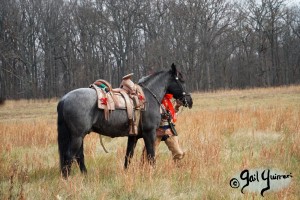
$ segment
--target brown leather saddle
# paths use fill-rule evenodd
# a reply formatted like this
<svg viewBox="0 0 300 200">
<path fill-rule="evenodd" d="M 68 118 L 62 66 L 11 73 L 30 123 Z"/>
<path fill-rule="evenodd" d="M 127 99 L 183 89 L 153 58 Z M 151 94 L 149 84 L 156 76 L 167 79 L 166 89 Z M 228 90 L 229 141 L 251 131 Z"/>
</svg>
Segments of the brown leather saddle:
<svg viewBox="0 0 300 200">
<path fill-rule="evenodd" d="M 140 116 L 140 112 L 145 109 L 145 102 L 146 100 L 142 89 L 138 84 L 134 84 L 135 91 L 130 90 L 126 90 L 126 87 L 120 88 L 112 88 L 110 83 L 103 79 L 99 79 L 89 86 L 94 89 L 95 89 L 97 94 L 98 100 L 98 108 L 104 110 L 105 118 L 107 121 L 109 118 L 109 113 L 115 110 L 120 109 L 127 110 L 128 118 L 131 126 L 130 130 L 130 134 L 137 134 L 137 127 L 139 123 Z"/>
</svg>

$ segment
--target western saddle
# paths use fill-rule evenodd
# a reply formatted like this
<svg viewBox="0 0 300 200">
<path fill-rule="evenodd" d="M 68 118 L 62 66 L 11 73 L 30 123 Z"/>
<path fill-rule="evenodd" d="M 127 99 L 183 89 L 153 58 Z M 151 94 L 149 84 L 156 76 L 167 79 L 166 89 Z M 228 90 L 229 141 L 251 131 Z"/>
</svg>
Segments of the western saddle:
<svg viewBox="0 0 300 200">
<path fill-rule="evenodd" d="M 141 110 L 145 110 L 145 97 L 142 88 L 131 80 L 133 73 L 123 76 L 121 84 L 119 88 L 112 88 L 110 83 L 102 79 L 99 79 L 89 86 L 96 90 L 97 95 L 98 99 L 98 108 L 104 110 L 105 119 L 108 120 L 109 118 L 109 113 L 117 109 L 123 109 L 127 111 L 130 129 L 129 130 L 129 135 L 138 135 L 138 127 L 140 119 Z"/>
</svg>

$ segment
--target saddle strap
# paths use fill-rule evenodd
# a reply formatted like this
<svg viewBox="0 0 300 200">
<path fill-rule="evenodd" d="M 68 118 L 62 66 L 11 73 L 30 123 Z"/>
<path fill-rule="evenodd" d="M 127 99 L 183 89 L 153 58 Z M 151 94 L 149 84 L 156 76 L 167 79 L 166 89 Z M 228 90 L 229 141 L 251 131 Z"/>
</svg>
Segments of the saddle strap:
<svg viewBox="0 0 300 200">
<path fill-rule="evenodd" d="M 133 105 L 131 104 L 129 96 L 125 90 L 120 90 L 121 95 L 122 95 L 125 100 L 126 107 L 129 120 L 132 120 L 133 118 Z"/>
<path fill-rule="evenodd" d="M 137 99 L 139 103 L 139 105 L 136 105 L 145 111 L 146 110 L 145 101 L 146 103 L 146 98 L 143 91 L 142 87 L 140 85 L 136 84 L 137 93 L 138 97 L 138 99 Z"/>
</svg>

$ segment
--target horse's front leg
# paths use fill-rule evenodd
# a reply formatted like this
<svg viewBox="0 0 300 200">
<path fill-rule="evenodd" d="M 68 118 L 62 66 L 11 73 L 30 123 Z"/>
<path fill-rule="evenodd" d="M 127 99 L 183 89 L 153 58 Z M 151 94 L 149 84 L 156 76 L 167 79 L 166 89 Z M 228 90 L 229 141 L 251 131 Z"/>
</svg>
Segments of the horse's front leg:
<svg viewBox="0 0 300 200">
<path fill-rule="evenodd" d="M 135 136 L 129 136 L 128 139 L 126 154 L 125 159 L 124 168 L 127 169 L 130 163 L 130 161 L 134 154 L 134 149 L 135 149 L 138 138 Z"/>
<path fill-rule="evenodd" d="M 144 134 L 144 137 L 143 135 L 145 146 L 147 151 L 147 155 L 148 161 L 150 165 L 155 165 L 155 146 L 156 134 L 155 130 L 152 131 L 148 133 L 150 134 Z"/>
</svg>

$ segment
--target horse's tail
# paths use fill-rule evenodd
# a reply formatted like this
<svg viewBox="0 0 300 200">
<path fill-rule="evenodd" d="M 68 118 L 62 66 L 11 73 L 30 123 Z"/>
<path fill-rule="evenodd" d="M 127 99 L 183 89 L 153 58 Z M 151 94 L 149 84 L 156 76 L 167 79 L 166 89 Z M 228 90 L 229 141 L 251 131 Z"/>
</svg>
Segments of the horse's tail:
<svg viewBox="0 0 300 200">
<path fill-rule="evenodd" d="M 60 159 L 60 167 L 62 172 L 63 170 L 63 169 L 66 164 L 66 155 L 69 148 L 70 142 L 70 132 L 65 121 L 63 113 L 64 103 L 64 102 L 62 99 L 58 104 L 57 109 L 58 117 L 57 121 L 58 139 L 58 147 Z"/>
</svg>

